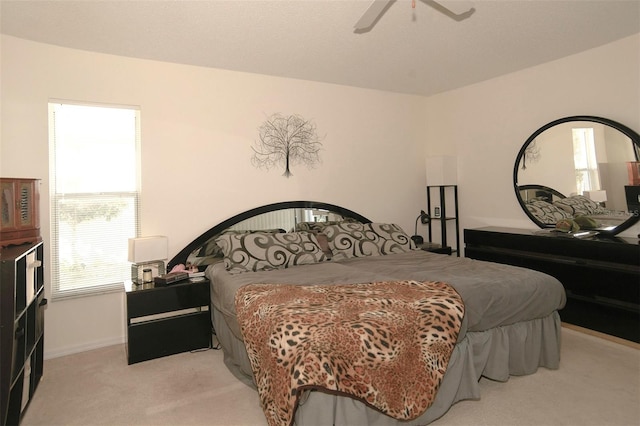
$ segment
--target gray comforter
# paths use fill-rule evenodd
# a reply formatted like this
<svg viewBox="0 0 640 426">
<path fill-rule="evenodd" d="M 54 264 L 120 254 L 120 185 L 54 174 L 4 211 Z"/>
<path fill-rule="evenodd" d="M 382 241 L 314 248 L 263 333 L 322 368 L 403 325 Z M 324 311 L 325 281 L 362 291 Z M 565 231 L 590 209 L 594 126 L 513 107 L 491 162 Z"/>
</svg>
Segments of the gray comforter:
<svg viewBox="0 0 640 426">
<path fill-rule="evenodd" d="M 221 263 L 209 266 L 205 275 L 211 280 L 213 312 L 212 317 L 218 340 L 225 353 L 225 363 L 232 373 L 246 384 L 254 387 L 251 368 L 236 318 L 234 301 L 236 290 L 248 283 L 320 284 L 369 282 L 406 279 L 443 281 L 452 285 L 462 297 L 465 304 L 465 316 L 457 343 L 433 405 L 416 420 L 408 422 L 394 419 L 354 399 L 320 392 L 309 392 L 306 402 L 297 408 L 295 426 L 313 426 L 331 424 L 336 426 L 367 425 L 388 426 L 415 426 L 427 424 L 445 414 L 451 405 L 464 399 L 480 399 L 479 379 L 483 376 L 493 380 L 506 381 L 512 375 L 533 374 L 539 367 L 558 368 L 560 357 L 560 320 L 558 312 L 565 304 L 565 294 L 561 283 L 549 275 L 522 268 L 437 254 L 418 250 L 413 252 L 299 266 L 281 270 L 230 275 Z"/>
<path fill-rule="evenodd" d="M 406 253 L 350 259 L 335 262 L 331 261 L 279 270 L 243 273 L 232 275 L 225 270 L 222 262 L 211 266 L 207 270 L 207 277 L 212 281 L 212 304 L 223 315 L 232 332 L 241 340 L 239 327 L 235 317 L 234 299 L 237 288 L 250 283 L 267 283 L 308 285 L 321 284 L 356 283 L 410 279 L 424 281 L 443 281 L 453 286 L 461 296 L 465 304 L 466 315 L 460 334 L 461 340 L 467 331 L 483 331 L 499 326 L 545 317 L 564 306 L 566 299 L 562 284 L 551 276 L 532 270 L 505 265 L 432 253 L 420 250 Z"/>
</svg>

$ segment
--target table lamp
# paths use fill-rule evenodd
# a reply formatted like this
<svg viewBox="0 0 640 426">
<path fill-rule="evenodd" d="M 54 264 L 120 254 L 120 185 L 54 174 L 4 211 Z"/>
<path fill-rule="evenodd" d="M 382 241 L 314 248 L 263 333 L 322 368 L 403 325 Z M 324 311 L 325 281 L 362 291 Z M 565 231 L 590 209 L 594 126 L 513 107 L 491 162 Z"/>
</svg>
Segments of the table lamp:
<svg viewBox="0 0 640 426">
<path fill-rule="evenodd" d="M 430 218 L 428 214 L 423 210 L 421 210 L 420 214 L 416 219 L 414 234 L 411 238 L 417 246 L 423 244 L 424 240 L 422 236 L 418 235 L 417 230 L 418 225 L 418 221 L 419 221 L 423 224 L 428 224 L 430 220 Z"/>
<path fill-rule="evenodd" d="M 128 261 L 132 263 L 131 268 L 131 280 L 136 284 L 152 282 L 154 277 L 166 273 L 165 265 L 165 261 L 168 257 L 168 239 L 164 236 L 151 236 L 147 237 L 129 238 L 128 243 Z"/>
<path fill-rule="evenodd" d="M 607 201 L 607 195 L 606 190 L 592 190 L 590 191 L 585 191 L 584 190 L 583 195 L 589 199 L 597 203 L 601 206 L 605 206 L 605 202 Z"/>
</svg>

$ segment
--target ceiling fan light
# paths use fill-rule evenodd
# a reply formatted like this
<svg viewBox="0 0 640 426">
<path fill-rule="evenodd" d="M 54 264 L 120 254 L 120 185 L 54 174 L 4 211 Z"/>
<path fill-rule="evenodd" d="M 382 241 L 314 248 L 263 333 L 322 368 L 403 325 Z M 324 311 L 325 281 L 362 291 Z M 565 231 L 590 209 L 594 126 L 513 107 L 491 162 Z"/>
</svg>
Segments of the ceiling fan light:
<svg viewBox="0 0 640 426">
<path fill-rule="evenodd" d="M 471 1 L 461 0 L 436 0 L 438 1 L 433 0 L 433 3 L 439 4 L 441 6 L 445 8 L 455 15 L 461 15 L 470 11 L 474 6 Z"/>
<path fill-rule="evenodd" d="M 356 23 L 354 27 L 356 32 L 367 32 L 380 20 L 387 10 L 396 0 L 374 0 Z M 463 0 L 420 0 L 423 2 L 457 20 L 462 16 L 474 10 L 472 1 Z M 416 0 L 412 0 L 411 5 L 415 10 Z"/>
</svg>

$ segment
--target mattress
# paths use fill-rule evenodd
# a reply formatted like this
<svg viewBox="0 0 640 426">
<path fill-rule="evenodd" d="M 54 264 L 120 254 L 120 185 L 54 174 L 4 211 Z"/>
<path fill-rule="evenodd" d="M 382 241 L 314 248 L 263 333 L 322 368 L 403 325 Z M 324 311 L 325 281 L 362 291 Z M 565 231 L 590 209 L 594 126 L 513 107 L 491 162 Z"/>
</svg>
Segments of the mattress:
<svg viewBox="0 0 640 426">
<path fill-rule="evenodd" d="M 212 311 L 214 327 L 219 341 L 225 353 L 225 363 L 238 378 L 254 388 L 251 369 L 235 314 L 234 300 L 236 291 L 244 285 L 254 283 L 270 283 L 308 285 L 321 284 L 342 284 L 400 280 L 443 281 L 453 286 L 465 302 L 465 316 L 454 352 L 435 402 L 424 414 L 413 422 L 401 424 L 425 424 L 441 416 L 455 401 L 480 398 L 477 380 L 482 376 L 497 380 L 507 380 L 510 375 L 532 374 L 540 366 L 558 369 L 560 344 L 560 319 L 557 311 L 564 306 L 566 299 L 562 284 L 554 278 L 543 273 L 523 268 L 414 250 L 406 253 L 356 258 L 297 266 L 286 269 L 236 274 L 229 274 L 222 263 L 209 266 L 206 273 L 211 282 Z M 331 395 L 316 391 L 310 393 L 297 411 L 295 424 L 400 424 L 398 421 L 348 397 Z"/>
</svg>

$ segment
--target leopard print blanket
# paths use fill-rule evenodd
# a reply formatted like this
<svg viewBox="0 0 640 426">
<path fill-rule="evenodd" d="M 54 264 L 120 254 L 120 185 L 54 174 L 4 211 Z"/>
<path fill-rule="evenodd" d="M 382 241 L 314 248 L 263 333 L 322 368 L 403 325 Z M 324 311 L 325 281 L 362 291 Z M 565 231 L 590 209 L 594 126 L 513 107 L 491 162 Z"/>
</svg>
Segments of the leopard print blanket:
<svg viewBox="0 0 640 426">
<path fill-rule="evenodd" d="M 302 391 L 313 389 L 354 397 L 396 419 L 411 420 L 421 415 L 433 402 L 458 336 L 464 312 L 463 300 L 452 287 L 442 282 L 397 281 L 360 284 L 302 286 L 278 284 L 250 284 L 239 289 L 235 299 L 236 311 L 264 413 L 270 425 L 291 425 Z"/>
</svg>

